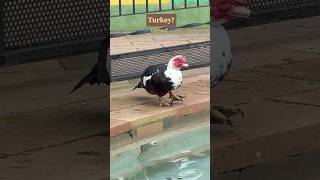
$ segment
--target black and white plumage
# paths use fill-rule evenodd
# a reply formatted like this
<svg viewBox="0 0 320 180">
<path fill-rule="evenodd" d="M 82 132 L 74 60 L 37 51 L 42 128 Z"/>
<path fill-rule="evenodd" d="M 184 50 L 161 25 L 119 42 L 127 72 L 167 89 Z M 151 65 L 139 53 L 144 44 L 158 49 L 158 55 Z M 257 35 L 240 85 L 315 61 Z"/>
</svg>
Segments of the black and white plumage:
<svg viewBox="0 0 320 180">
<path fill-rule="evenodd" d="M 105 39 L 104 39 L 99 49 L 98 55 L 98 59 L 96 63 L 92 68 L 90 72 L 75 85 L 73 89 L 69 94 L 71 94 L 78 89 L 87 83 L 91 85 L 96 84 L 100 85 L 101 84 L 105 84 L 110 85 L 110 78 L 109 74 L 107 70 L 107 49 L 109 46 L 109 40 Z"/>
<path fill-rule="evenodd" d="M 213 23 L 210 29 L 211 30 L 211 34 L 214 34 L 211 44 L 212 49 L 211 50 L 213 58 L 213 70 L 211 76 L 211 87 L 215 87 L 218 83 L 222 81 L 227 74 L 231 66 L 232 62 L 232 58 L 231 45 L 229 37 L 226 30 L 225 29 L 220 23 Z"/>
<path fill-rule="evenodd" d="M 132 91 L 138 88 L 144 88 L 148 93 L 159 96 L 160 106 L 169 106 L 174 101 L 182 101 L 183 96 L 173 94 L 172 91 L 178 89 L 181 85 L 183 80 L 181 71 L 180 69 L 184 67 L 188 67 L 185 56 L 178 55 L 174 57 L 166 64 L 163 63 L 154 65 L 147 67 L 142 75 L 139 83 L 135 87 Z M 166 102 L 163 98 L 168 92 L 170 95 L 171 103 Z"/>
<path fill-rule="evenodd" d="M 211 87 L 215 87 L 218 83 L 222 81 L 227 74 L 232 64 L 232 59 L 231 44 L 229 36 L 222 24 L 229 21 L 231 19 L 237 17 L 247 18 L 250 14 L 250 10 L 243 6 L 246 4 L 246 0 L 214 0 L 213 3 L 212 13 L 213 17 L 213 21 L 210 28 L 210 34 L 212 34 L 211 45 L 211 50 L 213 62 L 213 70 L 211 76 Z"/>
<path fill-rule="evenodd" d="M 227 1 L 223 0 L 215 0 L 213 6 L 214 6 L 212 14 L 213 16 L 213 21 L 210 28 L 212 36 L 211 43 L 211 51 L 213 63 L 211 74 L 211 88 L 213 88 L 223 81 L 223 80 L 228 73 L 232 63 L 232 58 L 231 45 L 229 37 L 227 32 L 222 25 L 225 21 L 226 22 L 234 17 L 248 17 L 250 14 L 250 10 L 245 8 L 244 6 L 246 2 L 243 0 L 231 0 Z M 232 122 L 229 118 L 235 115 L 240 114 L 244 117 L 244 113 L 240 109 L 236 108 L 214 105 L 211 109 L 211 124 L 227 124 L 232 126 Z M 213 96 L 211 96 L 211 101 L 214 102 Z"/>
</svg>

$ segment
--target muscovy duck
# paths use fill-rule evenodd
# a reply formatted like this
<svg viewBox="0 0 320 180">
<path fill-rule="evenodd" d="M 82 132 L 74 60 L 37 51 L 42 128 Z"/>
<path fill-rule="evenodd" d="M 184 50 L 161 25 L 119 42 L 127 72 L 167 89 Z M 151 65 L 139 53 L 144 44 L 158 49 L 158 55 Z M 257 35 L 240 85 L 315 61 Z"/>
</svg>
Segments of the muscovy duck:
<svg viewBox="0 0 320 180">
<path fill-rule="evenodd" d="M 213 88 L 222 81 L 227 74 L 231 66 L 232 62 L 232 56 L 230 40 L 227 32 L 222 24 L 230 20 L 235 17 L 239 17 L 248 18 L 250 14 L 250 10 L 245 7 L 246 1 L 244 0 L 212 0 L 211 15 L 213 19 L 210 30 L 212 39 L 211 40 L 211 48 L 212 60 L 213 64 L 211 74 L 211 88 Z M 240 109 L 229 107 L 214 105 L 212 103 L 211 114 L 211 124 L 229 124 L 232 128 L 232 122 L 229 118 L 235 115 L 240 114 L 244 117 L 244 113 Z M 214 98 L 211 98 L 211 102 L 214 102 Z"/>
<path fill-rule="evenodd" d="M 180 69 L 189 66 L 186 62 L 186 58 L 182 55 L 178 55 L 174 57 L 166 64 L 163 63 L 149 66 L 145 70 L 141 77 L 140 82 L 136 85 L 132 91 L 138 88 L 144 88 L 148 93 L 159 96 L 160 106 L 168 106 L 172 105 L 173 101 L 179 101 L 183 102 L 183 98 L 186 96 L 176 95 L 171 92 L 177 89 L 181 86 L 183 80 L 181 71 Z M 171 102 L 165 101 L 164 97 L 168 92 L 170 95 Z"/>
</svg>

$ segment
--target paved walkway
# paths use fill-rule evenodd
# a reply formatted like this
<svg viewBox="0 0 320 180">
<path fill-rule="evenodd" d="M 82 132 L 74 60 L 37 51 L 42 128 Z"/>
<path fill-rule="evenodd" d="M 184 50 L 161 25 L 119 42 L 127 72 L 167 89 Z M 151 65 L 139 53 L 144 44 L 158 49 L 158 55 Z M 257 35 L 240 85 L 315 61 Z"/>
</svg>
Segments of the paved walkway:
<svg viewBox="0 0 320 180">
<path fill-rule="evenodd" d="M 233 170 L 289 157 L 293 154 L 309 152 L 317 149 L 320 145 L 317 140 L 320 135 L 320 95 L 320 76 L 319 72 L 320 62 L 320 25 L 320 16 L 300 19 L 233 30 L 229 32 L 233 47 L 233 65 L 230 72 L 224 82 L 217 87 L 213 98 L 215 103 L 232 106 L 237 106 L 245 112 L 245 118 L 234 117 L 234 129 L 224 126 L 213 126 L 213 142 L 215 149 L 216 174 L 228 172 Z M 132 98 L 132 94 L 128 95 L 128 91 L 135 83 L 130 82 L 121 82 L 124 88 L 117 84 L 112 92 L 118 95 L 125 93 Z M 112 106 L 120 109 L 127 105 L 113 101 Z"/>
<path fill-rule="evenodd" d="M 320 146 L 318 139 L 320 135 L 319 108 L 320 104 L 319 89 L 320 76 L 319 72 L 320 60 L 320 17 L 313 17 L 254 27 L 234 30 L 230 32 L 233 48 L 234 62 L 230 73 L 224 82 L 217 87 L 215 98 L 216 103 L 228 105 L 238 105 L 246 114 L 245 118 L 235 117 L 235 128 L 231 134 L 229 127 L 219 126 L 214 127 L 213 141 L 215 150 L 216 173 L 229 171 L 254 164 L 287 157 L 293 154 L 302 153 L 314 150 Z M 105 88 L 96 86 L 85 87 L 71 96 L 66 95 L 71 88 L 81 77 L 87 73 L 89 68 L 96 60 L 94 55 L 89 55 L 68 59 L 53 60 L 0 69 L 0 106 L 1 110 L 0 129 L 0 179 L 30 180 L 35 178 L 44 179 L 99 179 L 106 177 L 105 154 L 107 150 L 104 121 L 105 115 Z M 132 86 L 132 83 L 121 82 L 114 87 L 122 89 L 123 86 Z M 125 87 L 123 91 L 114 91 L 112 98 L 125 92 Z"/>
<path fill-rule="evenodd" d="M 309 18 L 300 19 L 277 23 L 267 24 L 263 26 L 246 28 L 230 31 L 230 35 L 233 42 L 233 65 L 230 72 L 224 82 L 217 87 L 213 98 L 217 104 L 236 106 L 242 109 L 245 114 L 245 118 L 234 117 L 234 130 L 224 126 L 213 126 L 213 145 L 215 149 L 215 166 L 217 174 L 229 172 L 234 170 L 249 167 L 254 165 L 287 158 L 297 154 L 301 154 L 317 150 L 319 146 L 320 110 L 320 25 L 320 16 Z M 242 169 L 241 172 L 247 171 Z"/>
<path fill-rule="evenodd" d="M 138 89 L 133 92 L 131 92 L 136 83 L 131 84 L 120 88 L 111 88 L 111 96 L 110 103 L 111 107 L 110 118 L 111 136 L 115 136 L 127 132 L 131 129 L 141 129 L 143 130 L 138 131 L 138 139 L 146 138 L 154 135 L 154 131 L 159 133 L 163 131 L 163 126 L 161 121 L 159 125 L 152 127 L 153 133 L 147 133 L 150 130 L 139 128 L 154 123 L 159 123 L 158 121 L 172 116 L 177 117 L 185 116 L 185 115 L 202 111 L 209 110 L 210 101 L 209 88 L 209 68 L 202 68 L 182 72 L 184 75 L 184 84 L 177 90 L 174 93 L 180 94 L 186 96 L 183 103 L 175 102 L 173 106 L 169 107 L 160 107 L 158 99 L 156 96 L 149 95 L 144 89 Z"/>
<path fill-rule="evenodd" d="M 131 35 L 115 38 L 111 38 L 111 55 L 145 50 L 158 48 L 174 46 L 193 43 L 209 41 L 210 36 L 209 27 L 208 25 L 200 28 L 187 28 L 174 30 L 166 32 L 155 32 L 138 35 Z"/>
<path fill-rule="evenodd" d="M 101 180 L 107 178 L 107 165 L 106 156 L 107 148 L 106 144 L 107 140 L 106 133 L 106 109 L 105 105 L 106 99 L 106 92 L 105 87 L 92 86 L 92 87 L 85 86 L 77 92 L 71 95 L 66 95 L 79 79 L 88 73 L 89 69 L 96 60 L 96 54 L 90 54 L 71 58 L 64 58 L 4 68 L 0 68 L 0 165 L 0 179 L 7 180 L 35 180 L 39 179 L 58 180 L 68 180 L 72 179 L 83 180 L 93 179 L 94 180 Z"/>
</svg>

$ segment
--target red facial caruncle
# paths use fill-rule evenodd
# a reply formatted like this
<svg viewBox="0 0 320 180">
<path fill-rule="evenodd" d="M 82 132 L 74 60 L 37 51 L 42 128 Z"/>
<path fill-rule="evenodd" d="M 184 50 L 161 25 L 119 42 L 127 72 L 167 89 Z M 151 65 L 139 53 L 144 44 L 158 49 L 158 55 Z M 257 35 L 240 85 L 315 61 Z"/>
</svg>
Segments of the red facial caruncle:
<svg viewBox="0 0 320 180">
<path fill-rule="evenodd" d="M 231 17 L 248 17 L 250 14 L 250 10 L 244 7 L 247 3 L 247 1 L 245 0 L 211 0 L 211 7 L 212 5 L 211 12 L 211 17 L 212 15 L 215 20 L 223 19 L 227 19 L 226 20 L 233 18 Z"/>
<path fill-rule="evenodd" d="M 185 57 L 181 55 L 178 55 L 173 58 L 173 63 L 175 67 L 180 68 L 184 67 L 188 67 L 188 65 L 186 61 L 186 58 Z"/>
</svg>

